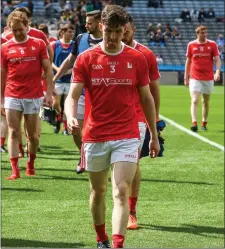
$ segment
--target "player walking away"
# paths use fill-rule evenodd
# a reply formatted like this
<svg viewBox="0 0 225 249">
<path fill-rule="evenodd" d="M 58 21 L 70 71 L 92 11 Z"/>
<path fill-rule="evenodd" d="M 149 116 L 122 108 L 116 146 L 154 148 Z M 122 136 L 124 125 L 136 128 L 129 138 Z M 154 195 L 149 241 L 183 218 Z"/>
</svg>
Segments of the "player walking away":
<svg viewBox="0 0 225 249">
<path fill-rule="evenodd" d="M 48 26 L 45 24 L 43 23 L 39 25 L 38 28 L 38 29 L 44 33 L 48 39 L 48 40 L 50 43 L 58 40 L 56 39 L 58 38 L 56 38 L 52 36 L 50 36 Z"/>
<path fill-rule="evenodd" d="M 219 51 L 216 42 L 208 39 L 207 40 L 208 30 L 206 26 L 200 25 L 202 26 L 197 27 L 195 31 L 197 36 L 196 40 L 189 42 L 186 55 L 187 57 L 185 67 L 184 84 L 189 87 L 191 99 L 191 111 L 192 125 L 191 129 L 194 133 L 198 131 L 197 118 L 197 111 L 198 103 L 202 93 L 202 130 L 205 131 L 207 130 L 207 126 L 209 109 L 209 104 L 210 96 L 213 90 L 214 85 L 214 81 L 219 81 L 220 77 L 221 61 L 219 55 Z M 213 68 L 213 64 L 214 58 L 216 65 L 216 73 L 214 74 Z"/>
<path fill-rule="evenodd" d="M 20 177 L 18 162 L 19 146 L 19 130 L 20 130 L 22 114 L 24 115 L 24 119 L 26 124 L 29 141 L 29 157 L 26 166 L 26 172 L 27 176 L 35 175 L 35 170 L 34 163 L 39 142 L 38 129 L 37 123 L 38 123 L 40 107 L 43 101 L 43 96 L 41 81 L 42 67 L 47 77 L 47 91 L 43 102 L 47 105 L 52 105 L 52 91 L 53 87 L 52 80 L 53 76 L 49 57 L 45 43 L 41 40 L 28 36 L 27 32 L 29 28 L 28 23 L 28 19 L 25 14 L 19 11 L 13 11 L 8 18 L 7 24 L 12 29 L 13 38 L 9 41 L 1 46 L 1 68 L 2 90 L 2 100 L 4 100 L 4 104 L 6 115 L 6 119 L 9 127 L 8 146 L 9 153 L 12 170 L 12 175 L 6 179 L 13 180 Z"/>
<path fill-rule="evenodd" d="M 156 58 L 154 54 L 150 49 L 146 47 L 134 40 L 134 34 L 136 30 L 135 24 L 132 15 L 128 14 L 129 21 L 126 25 L 126 31 L 123 37 L 123 42 L 127 45 L 141 52 L 145 57 L 147 61 L 149 74 L 150 84 L 150 90 L 154 100 L 155 105 L 156 117 L 156 121 L 160 121 L 159 120 L 160 93 L 158 80 L 160 76 L 157 63 Z M 127 229 L 137 229 L 138 227 L 137 219 L 136 214 L 136 208 L 139 192 L 141 178 L 141 174 L 139 164 L 138 165 L 137 170 L 134 178 L 132 182 L 129 194 L 129 202 L 130 214 Z M 142 108 L 139 98 L 139 96 L 137 93 L 136 111 L 137 111 L 140 136 L 141 145 L 140 146 L 140 150 L 141 150 L 144 142 L 146 130 L 146 120 Z"/>
<path fill-rule="evenodd" d="M 69 94 L 66 100 L 65 105 L 69 131 L 74 134 L 79 130 L 78 115 L 77 111 L 78 101 L 84 87 L 86 91 L 85 116 L 82 141 L 84 148 L 86 164 L 86 169 L 89 174 L 91 191 L 90 202 L 90 206 L 97 237 L 97 248 L 109 248 L 110 246 L 105 227 L 105 211 L 106 207 L 105 198 L 107 190 L 109 169 L 112 164 L 112 185 L 114 206 L 112 220 L 112 239 L 114 248 L 123 248 L 129 215 L 128 200 L 129 188 L 134 178 L 137 169 L 138 153 L 140 142 L 140 136 L 138 128 L 138 123 L 135 106 L 137 90 L 138 88 L 141 103 L 149 126 L 152 134 L 152 139 L 149 145 L 151 157 L 156 157 L 159 151 L 159 147 L 155 122 L 156 117 L 155 112 L 154 102 L 149 89 L 149 75 L 147 62 L 143 54 L 136 50 L 127 46 L 121 42 L 125 29 L 125 24 L 129 21 L 126 12 L 122 7 L 115 5 L 107 5 L 102 12 L 100 27 L 103 33 L 103 42 L 88 50 L 78 56 L 73 69 L 73 77 Z"/>
<path fill-rule="evenodd" d="M 31 13 L 28 8 L 24 7 L 19 7 L 21 8 L 17 8 L 13 11 L 20 11 L 24 13 L 27 17 L 29 21 L 28 35 L 31 37 L 34 37 L 40 39 L 44 41 L 47 47 L 48 52 L 50 57 L 50 61 L 52 62 L 53 56 L 53 51 L 51 46 L 45 34 L 41 31 L 30 26 L 32 16 Z M 20 157 L 24 157 L 24 151 L 22 143 L 22 128 L 20 132 L 20 133 L 19 154 Z M 26 146 L 25 150 L 27 151 L 28 144 L 29 142 L 26 130 L 26 125 L 24 122 L 24 130 L 26 137 Z M 41 124 L 40 119 L 38 119 L 38 122 L 39 138 L 41 134 Z M 13 33 L 11 32 L 6 35 L 6 39 L 8 40 L 12 38 L 13 37 Z M 40 147 L 38 147 L 38 151 L 40 151 Z M 43 80 L 45 77 L 43 73 L 43 75 Z"/>
<path fill-rule="evenodd" d="M 94 11 L 88 12 L 86 15 L 86 24 L 85 26 L 87 30 L 87 33 L 81 34 L 76 37 L 75 42 L 74 48 L 72 52 L 62 64 L 59 69 L 57 73 L 54 77 L 53 82 L 55 82 L 62 76 L 70 69 L 72 68 L 76 59 L 76 58 L 79 54 L 102 41 L 102 33 L 99 28 L 99 23 L 101 19 L 101 13 L 98 9 Z M 77 116 L 80 127 L 80 132 L 79 132 L 73 136 L 74 143 L 75 143 L 80 151 L 82 150 L 81 133 L 83 126 L 84 115 L 85 97 L 85 91 L 83 90 L 82 94 L 80 97 L 78 104 L 78 116 Z M 84 160 L 82 160 L 83 157 L 81 156 L 80 160 L 75 171 L 79 174 L 85 171 L 85 167 Z"/>
<path fill-rule="evenodd" d="M 6 153 L 7 151 L 5 147 L 5 142 L 7 135 L 8 131 L 8 127 L 5 116 L 5 112 L 3 106 L 1 108 L 1 152 Z M 7 40 L 5 38 L 1 37 L 1 45 L 7 42 Z"/>
<path fill-rule="evenodd" d="M 60 30 L 62 37 L 60 40 L 52 42 L 51 44 L 54 52 L 54 57 L 52 65 L 53 68 L 56 73 L 63 62 L 66 59 L 73 49 L 74 43 L 72 40 L 74 33 L 74 28 L 72 25 L 68 24 L 63 26 Z M 53 98 L 53 109 L 55 109 L 57 113 L 56 117 L 57 119 L 56 125 L 54 129 L 54 133 L 58 133 L 60 129 L 60 124 L 63 120 L 64 125 L 64 129 L 63 134 L 65 135 L 69 135 L 68 131 L 67 130 L 67 123 L 66 118 L 61 109 L 61 105 L 60 104 L 62 96 L 64 95 L 64 101 L 69 92 L 71 76 L 72 69 L 69 69 L 66 73 L 66 74 L 56 81 L 55 88 L 56 95 Z"/>
</svg>

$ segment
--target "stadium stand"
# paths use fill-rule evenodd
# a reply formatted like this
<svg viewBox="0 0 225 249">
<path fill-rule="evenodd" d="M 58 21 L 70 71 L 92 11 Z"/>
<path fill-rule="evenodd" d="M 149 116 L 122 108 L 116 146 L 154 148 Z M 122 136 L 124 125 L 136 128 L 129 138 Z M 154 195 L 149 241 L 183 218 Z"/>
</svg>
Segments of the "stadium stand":
<svg viewBox="0 0 225 249">
<path fill-rule="evenodd" d="M 132 8 L 125 8 L 133 15 L 136 22 L 137 29 L 135 38 L 140 42 L 145 45 L 151 48 L 156 54 L 160 54 L 164 60 L 164 64 L 171 65 L 184 65 L 185 59 L 186 48 L 189 41 L 195 39 L 195 27 L 199 25 L 199 23 L 196 19 L 186 23 L 184 22 L 179 23 L 174 20 L 179 17 L 179 16 L 184 7 L 190 10 L 195 9 L 199 10 L 203 7 L 207 10 L 211 7 L 215 10 L 216 17 L 224 17 L 224 2 L 221 0 L 215 0 L 203 1 L 195 0 L 191 1 L 183 0 L 185 1 L 177 0 L 163 0 L 163 8 L 148 8 L 147 6 L 148 0 L 134 0 Z M 164 27 L 168 22 L 172 27 L 176 26 L 180 32 L 182 39 L 168 40 L 166 42 L 166 46 L 164 47 L 157 46 L 151 47 L 148 41 L 148 37 L 146 33 L 147 28 L 149 23 L 156 25 L 160 22 Z M 216 19 L 205 19 L 204 23 L 209 29 L 209 39 L 216 40 L 218 35 L 224 27 L 224 23 L 220 22 L 216 22 Z"/>
</svg>

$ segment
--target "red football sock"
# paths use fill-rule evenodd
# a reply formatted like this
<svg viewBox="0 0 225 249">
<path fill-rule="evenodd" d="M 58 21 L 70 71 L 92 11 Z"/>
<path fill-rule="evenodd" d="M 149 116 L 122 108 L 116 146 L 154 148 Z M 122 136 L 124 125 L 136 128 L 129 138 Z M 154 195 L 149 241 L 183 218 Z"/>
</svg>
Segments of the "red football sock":
<svg viewBox="0 0 225 249">
<path fill-rule="evenodd" d="M 6 177 L 6 180 L 14 180 L 18 178 L 20 178 L 20 176 L 18 164 L 18 157 L 14 157 L 16 158 L 10 158 L 10 162 L 12 167 L 12 175 L 8 177 Z"/>
<path fill-rule="evenodd" d="M 27 163 L 27 168 L 30 169 L 34 169 L 34 162 L 36 158 L 36 154 L 33 154 L 29 153 L 29 157 Z"/>
<path fill-rule="evenodd" d="M 123 235 L 115 234 L 112 236 L 113 246 L 113 248 L 123 248 L 124 246 L 124 241 L 125 239 Z"/>
<path fill-rule="evenodd" d="M 129 200 L 129 203 L 130 213 L 135 214 L 136 214 L 136 206 L 138 197 L 129 197 L 128 202 Z"/>
<path fill-rule="evenodd" d="M 207 125 L 207 121 L 202 121 L 202 126 L 206 126 Z"/>
<path fill-rule="evenodd" d="M 106 232 L 105 223 L 101 225 L 94 225 L 96 232 L 96 238 L 97 242 L 102 242 L 108 240 L 108 236 Z"/>
<path fill-rule="evenodd" d="M 22 153 L 24 153 L 23 144 L 21 142 L 19 145 L 19 151 Z"/>
<path fill-rule="evenodd" d="M 193 121 L 192 124 L 195 126 L 197 126 L 197 121 Z"/>
<path fill-rule="evenodd" d="M 57 122 L 61 122 L 62 120 L 62 115 L 61 114 L 57 114 L 56 117 Z"/>
<path fill-rule="evenodd" d="M 4 146 L 5 142 L 6 137 L 5 139 L 5 137 L 1 137 L 1 146 Z"/>
<path fill-rule="evenodd" d="M 63 120 L 64 128 L 64 130 L 67 130 L 67 120 Z"/>
</svg>

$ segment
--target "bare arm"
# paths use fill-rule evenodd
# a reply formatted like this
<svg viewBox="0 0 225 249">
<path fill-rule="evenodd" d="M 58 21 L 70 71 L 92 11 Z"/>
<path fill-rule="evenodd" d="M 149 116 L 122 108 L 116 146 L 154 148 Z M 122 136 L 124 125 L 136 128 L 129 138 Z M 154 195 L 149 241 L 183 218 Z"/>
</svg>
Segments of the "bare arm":
<svg viewBox="0 0 225 249">
<path fill-rule="evenodd" d="M 73 67 L 76 57 L 71 53 L 70 53 L 68 57 L 64 60 L 56 74 L 53 79 L 53 83 L 54 83 L 59 79 L 66 73 L 67 73 L 67 71 Z"/>
<path fill-rule="evenodd" d="M 7 69 L 5 67 L 1 67 L 1 99 L 3 102 L 4 98 L 4 94 L 6 85 L 7 73 Z"/>
<path fill-rule="evenodd" d="M 74 135 L 78 132 L 79 128 L 79 124 L 77 120 L 77 113 L 78 101 L 83 89 L 84 85 L 85 84 L 79 83 L 71 83 L 70 90 L 68 95 L 65 101 L 65 113 L 67 118 L 68 128 L 70 133 Z"/>
<path fill-rule="evenodd" d="M 191 59 L 187 57 L 185 65 L 184 81 L 184 84 L 187 86 L 189 86 L 189 78 L 191 63 Z"/>
<path fill-rule="evenodd" d="M 154 100 L 155 105 L 156 117 L 156 121 L 160 120 L 159 116 L 160 100 L 160 92 L 158 79 L 156 80 L 152 80 L 150 84 L 150 91 Z"/>
<path fill-rule="evenodd" d="M 49 55 L 51 64 L 53 62 L 54 54 L 53 48 L 52 48 L 50 44 L 49 45 L 48 43 L 47 48 Z"/>
<path fill-rule="evenodd" d="M 220 76 L 221 64 L 221 60 L 219 56 L 216 56 L 215 58 L 216 68 L 216 72 L 214 76 L 214 80 L 216 81 L 219 81 L 220 80 Z"/>
</svg>

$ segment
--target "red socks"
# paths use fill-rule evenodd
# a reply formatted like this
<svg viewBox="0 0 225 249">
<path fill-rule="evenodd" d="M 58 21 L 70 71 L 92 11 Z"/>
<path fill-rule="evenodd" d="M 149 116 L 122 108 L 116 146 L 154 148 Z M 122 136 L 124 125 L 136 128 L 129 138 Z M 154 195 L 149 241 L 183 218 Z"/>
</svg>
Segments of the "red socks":
<svg viewBox="0 0 225 249">
<path fill-rule="evenodd" d="M 136 214 L 136 206 L 138 197 L 129 197 L 128 201 L 129 203 L 130 213 L 135 214 Z"/>
<path fill-rule="evenodd" d="M 195 126 L 197 126 L 197 121 L 193 121 L 192 124 Z"/>
<path fill-rule="evenodd" d="M 97 234 L 96 238 L 97 242 L 102 242 L 108 240 L 108 235 L 106 234 L 105 223 L 101 225 L 94 225 L 96 232 L 96 236 Z"/>
<path fill-rule="evenodd" d="M 36 154 L 31 154 L 30 152 L 29 157 L 27 163 L 27 169 L 31 169 L 32 171 L 34 168 L 34 161 L 36 158 Z"/>
<path fill-rule="evenodd" d="M 123 248 L 124 246 L 124 241 L 125 239 L 123 235 L 115 234 L 112 236 L 113 246 L 113 248 Z"/>
<path fill-rule="evenodd" d="M 202 126 L 206 126 L 207 125 L 207 121 L 202 121 Z"/>
<path fill-rule="evenodd" d="M 67 130 L 67 120 L 63 120 L 64 128 L 64 130 Z"/>
<path fill-rule="evenodd" d="M 1 146 L 4 146 L 5 142 L 6 137 L 5 139 L 5 137 L 1 137 Z"/>
<path fill-rule="evenodd" d="M 18 157 L 14 157 L 16 158 L 10 158 L 10 162 L 12 167 L 12 175 L 6 178 L 8 180 L 14 180 L 18 178 L 20 178 L 20 176 L 18 164 Z"/>
</svg>

